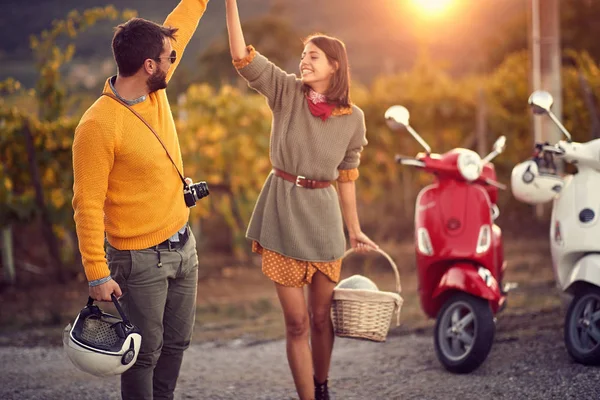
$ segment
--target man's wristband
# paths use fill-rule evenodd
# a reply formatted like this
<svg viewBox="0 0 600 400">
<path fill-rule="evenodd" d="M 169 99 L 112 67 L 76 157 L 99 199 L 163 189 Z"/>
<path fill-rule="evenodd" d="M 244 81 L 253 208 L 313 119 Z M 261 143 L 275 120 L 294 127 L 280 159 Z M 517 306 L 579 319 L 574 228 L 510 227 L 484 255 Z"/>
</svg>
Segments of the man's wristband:
<svg viewBox="0 0 600 400">
<path fill-rule="evenodd" d="M 89 281 L 89 286 L 92 287 L 100 285 L 105 283 L 111 280 L 113 278 L 109 275 L 107 277 L 91 281 Z"/>
</svg>

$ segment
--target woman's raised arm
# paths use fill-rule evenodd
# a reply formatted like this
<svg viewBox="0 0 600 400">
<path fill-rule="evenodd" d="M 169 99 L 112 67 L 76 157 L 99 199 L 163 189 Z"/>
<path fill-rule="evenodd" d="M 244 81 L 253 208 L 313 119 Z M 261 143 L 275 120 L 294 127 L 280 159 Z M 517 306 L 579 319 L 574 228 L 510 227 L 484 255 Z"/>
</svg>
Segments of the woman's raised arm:
<svg viewBox="0 0 600 400">
<path fill-rule="evenodd" d="M 233 60 L 240 60 L 244 58 L 248 55 L 248 52 L 242 29 L 236 0 L 226 0 L 226 19 L 229 38 L 230 52 Z"/>
</svg>

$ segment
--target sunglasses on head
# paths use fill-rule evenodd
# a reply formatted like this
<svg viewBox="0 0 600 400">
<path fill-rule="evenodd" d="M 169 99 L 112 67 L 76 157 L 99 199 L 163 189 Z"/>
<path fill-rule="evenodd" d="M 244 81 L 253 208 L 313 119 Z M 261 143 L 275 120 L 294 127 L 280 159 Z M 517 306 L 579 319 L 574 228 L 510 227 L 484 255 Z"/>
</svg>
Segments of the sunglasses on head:
<svg viewBox="0 0 600 400">
<path fill-rule="evenodd" d="M 177 55 L 175 50 L 172 50 L 170 54 L 170 56 L 164 57 L 158 57 L 154 59 L 157 60 L 157 61 L 163 59 L 169 59 L 172 64 L 176 62 L 177 58 Z"/>
</svg>

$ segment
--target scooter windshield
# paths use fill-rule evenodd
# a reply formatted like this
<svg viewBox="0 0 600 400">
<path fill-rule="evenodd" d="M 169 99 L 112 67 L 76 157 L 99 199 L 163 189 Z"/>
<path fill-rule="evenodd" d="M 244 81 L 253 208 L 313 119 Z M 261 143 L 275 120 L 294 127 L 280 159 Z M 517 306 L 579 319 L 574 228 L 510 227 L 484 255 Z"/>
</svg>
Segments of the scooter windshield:
<svg viewBox="0 0 600 400">
<path fill-rule="evenodd" d="M 538 171 L 540 175 L 557 175 L 558 171 L 554 159 L 554 155 L 549 152 L 541 152 L 536 155 L 533 160 L 535 161 L 538 167 Z"/>
</svg>

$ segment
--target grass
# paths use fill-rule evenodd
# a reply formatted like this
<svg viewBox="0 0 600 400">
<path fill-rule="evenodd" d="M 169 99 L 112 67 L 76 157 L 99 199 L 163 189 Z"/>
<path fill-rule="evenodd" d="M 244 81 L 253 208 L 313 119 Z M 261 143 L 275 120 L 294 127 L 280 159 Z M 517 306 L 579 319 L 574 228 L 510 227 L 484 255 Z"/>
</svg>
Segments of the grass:
<svg viewBox="0 0 600 400">
<path fill-rule="evenodd" d="M 197 308 L 196 317 L 197 322 L 194 337 L 195 342 L 218 341 L 227 341 L 239 338 L 246 338 L 250 340 L 264 340 L 280 338 L 283 331 L 283 320 L 278 303 L 273 298 L 263 297 L 258 299 L 249 301 L 200 304 Z"/>
<path fill-rule="evenodd" d="M 254 265 L 220 268 L 218 273 L 210 273 L 199 280 L 194 343 L 212 342 L 219 343 L 237 339 L 250 343 L 283 338 L 285 333 L 282 313 L 272 282 L 263 276 L 255 260 Z M 0 293 L 0 345 L 26 345 L 40 343 L 61 344 L 62 329 L 86 303 L 87 289 L 85 282 L 71 282 L 66 285 L 46 285 L 33 288 L 8 288 Z M 523 241 L 509 240 L 505 242 L 505 258 L 508 262 L 505 280 L 518 283 L 519 287 L 509 294 L 507 307 L 499 317 L 499 322 L 509 317 L 511 330 L 516 325 L 528 330 L 529 320 L 520 316 L 554 310 L 564 304 L 559 290 L 555 288 L 548 244 L 545 239 Z M 434 321 L 427 318 L 422 311 L 417 293 L 416 270 L 413 245 L 407 242 L 402 244 L 392 243 L 379 243 L 398 264 L 401 278 L 403 303 L 400 328 L 392 327 L 392 334 L 401 334 L 429 329 Z M 384 291 L 395 291 L 395 277 L 387 261 L 376 253 L 367 256 L 351 255 L 344 262 L 342 278 L 355 274 L 365 275 L 371 279 Z M 107 312 L 115 312 L 110 304 L 102 308 Z"/>
</svg>

